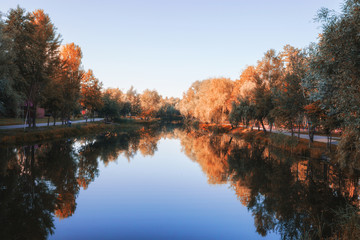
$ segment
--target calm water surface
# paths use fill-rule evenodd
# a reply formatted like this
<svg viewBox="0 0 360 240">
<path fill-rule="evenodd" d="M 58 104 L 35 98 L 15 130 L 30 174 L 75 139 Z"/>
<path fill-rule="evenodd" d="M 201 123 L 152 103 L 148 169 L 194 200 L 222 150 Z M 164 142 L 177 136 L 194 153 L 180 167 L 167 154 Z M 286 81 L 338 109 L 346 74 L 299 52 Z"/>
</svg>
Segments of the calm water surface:
<svg viewBox="0 0 360 240">
<path fill-rule="evenodd" d="M 342 173 L 326 163 L 319 161 L 294 158 L 273 152 L 264 147 L 225 135 L 211 135 L 173 128 L 164 128 L 155 130 L 145 129 L 131 136 L 108 133 L 93 137 L 58 141 L 28 146 L 21 146 L 1 148 L 0 201 L 1 239 L 198 239 L 287 239 L 298 238 L 306 233 L 316 235 L 319 226 L 330 235 L 334 214 L 331 210 L 349 204 L 357 204 L 358 178 L 344 177 Z"/>
</svg>

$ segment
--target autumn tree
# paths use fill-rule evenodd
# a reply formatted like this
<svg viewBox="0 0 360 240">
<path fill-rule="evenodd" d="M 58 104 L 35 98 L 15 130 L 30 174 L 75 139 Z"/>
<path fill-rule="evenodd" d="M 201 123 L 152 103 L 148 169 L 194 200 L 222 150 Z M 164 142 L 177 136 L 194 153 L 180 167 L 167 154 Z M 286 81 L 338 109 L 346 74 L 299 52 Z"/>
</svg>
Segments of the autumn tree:
<svg viewBox="0 0 360 240">
<path fill-rule="evenodd" d="M 195 116 L 203 121 L 213 122 L 218 123 L 222 122 L 226 120 L 231 109 L 231 102 L 230 98 L 233 88 L 233 83 L 230 79 L 224 78 L 212 78 L 214 79 L 203 80 L 199 93 L 199 99 L 198 104 L 195 109 Z"/>
<path fill-rule="evenodd" d="M 37 67 L 35 79 L 36 78 L 34 86 L 35 94 L 33 101 L 33 127 L 36 123 L 36 109 L 38 105 L 44 102 L 44 91 L 46 87 L 56 76 L 59 64 L 60 64 L 59 57 L 60 35 L 56 33 L 56 29 L 51 21 L 49 16 L 45 14 L 43 10 L 35 10 L 32 14 L 32 18 L 31 22 L 35 27 L 35 35 L 34 35 L 37 44 L 35 49 L 36 53 L 35 59 L 37 59 L 36 69 Z"/>
<path fill-rule="evenodd" d="M 143 116 L 148 119 L 150 117 L 154 117 L 160 106 L 160 103 L 161 97 L 157 92 L 156 90 L 152 90 L 146 89 L 140 96 L 140 102 Z"/>
<path fill-rule="evenodd" d="M 139 94 L 137 92 L 132 85 L 129 90 L 126 93 L 126 99 L 129 103 L 130 102 L 131 109 L 130 110 L 131 115 L 135 116 L 141 113 L 141 106 Z"/>
<path fill-rule="evenodd" d="M 199 97 L 198 93 L 200 89 L 201 85 L 201 81 L 197 81 L 193 83 L 187 91 L 183 93 L 183 96 L 179 104 L 179 108 L 181 113 L 186 119 L 190 119 L 195 117 L 195 111 L 194 113 L 195 108 L 198 104 Z"/>
<path fill-rule="evenodd" d="M 212 78 L 206 80 L 195 82 L 188 90 L 179 104 L 179 108 L 182 114 L 188 118 L 190 116 L 204 122 L 210 122 L 219 123 L 228 119 L 228 115 L 231 110 L 231 96 L 233 89 L 233 83 L 230 79 L 224 78 Z"/>
<path fill-rule="evenodd" d="M 51 114 L 54 120 L 54 125 L 57 118 L 61 116 L 62 120 L 69 119 L 72 114 L 74 114 L 75 110 L 79 109 L 80 107 L 78 103 L 80 95 L 80 86 L 81 80 L 83 73 L 81 66 L 82 53 L 80 47 L 72 43 L 61 46 L 60 51 L 60 63 L 57 70 L 56 75 L 53 79 L 48 85 L 45 89 L 44 94 L 45 97 L 44 106 L 46 108 L 47 112 Z"/>
<path fill-rule="evenodd" d="M 82 77 L 84 73 L 81 67 L 82 53 L 81 48 L 73 43 L 65 45 L 61 47 L 60 55 L 61 63 L 61 68 L 60 79 L 57 79 L 57 81 L 61 80 L 60 81 L 63 99 L 64 100 L 63 105 L 61 112 L 62 114 L 62 118 L 69 118 L 79 106 L 78 103 L 80 96 L 80 90 Z"/>
<path fill-rule="evenodd" d="M 83 74 L 81 81 L 81 95 L 80 102 L 83 107 L 90 111 L 91 115 L 95 118 L 95 112 L 99 110 L 100 110 L 103 105 L 103 104 L 101 100 L 101 93 L 102 83 L 96 78 L 95 77 L 92 70 L 88 70 L 87 72 Z"/>
<path fill-rule="evenodd" d="M 229 115 L 229 121 L 233 126 L 237 126 L 241 122 L 247 127 L 251 120 L 255 119 L 254 110 L 254 96 L 253 92 L 255 91 L 256 83 L 256 79 L 258 79 L 258 72 L 254 66 L 248 66 L 241 72 L 240 79 L 235 81 L 233 91 L 230 99 L 232 103 L 231 111 Z"/>
<path fill-rule="evenodd" d="M 231 101 L 235 101 L 236 102 L 240 99 L 246 97 L 250 97 L 251 95 L 251 91 L 254 89 L 255 85 L 255 78 L 257 71 L 255 67 L 253 66 L 247 66 L 242 72 L 239 79 L 234 82 L 234 86 L 233 91 L 231 95 Z"/>
</svg>

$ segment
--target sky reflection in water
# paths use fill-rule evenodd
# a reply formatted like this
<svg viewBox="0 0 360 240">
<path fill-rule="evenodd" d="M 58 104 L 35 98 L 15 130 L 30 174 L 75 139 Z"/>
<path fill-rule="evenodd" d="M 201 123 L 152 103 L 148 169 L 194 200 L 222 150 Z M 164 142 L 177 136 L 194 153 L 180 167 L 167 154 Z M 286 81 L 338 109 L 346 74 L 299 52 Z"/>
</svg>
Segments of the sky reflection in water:
<svg viewBox="0 0 360 240">
<path fill-rule="evenodd" d="M 127 239 L 141 238 L 170 239 L 264 239 L 256 231 L 253 218 L 246 207 L 242 206 L 235 194 L 228 184 L 215 185 L 207 183 L 207 177 L 202 171 L 199 165 L 186 157 L 181 151 L 180 140 L 161 139 L 154 156 L 145 157 L 138 153 L 130 162 L 121 155 L 116 162 L 112 162 L 106 167 L 100 163 L 99 177 L 89 185 L 88 190 L 81 190 L 77 199 L 77 207 L 76 212 L 72 217 L 61 220 L 55 219 L 56 230 L 51 239 L 109 239 L 117 237 Z M 275 235 L 271 234 L 265 239 L 279 239 Z"/>
</svg>

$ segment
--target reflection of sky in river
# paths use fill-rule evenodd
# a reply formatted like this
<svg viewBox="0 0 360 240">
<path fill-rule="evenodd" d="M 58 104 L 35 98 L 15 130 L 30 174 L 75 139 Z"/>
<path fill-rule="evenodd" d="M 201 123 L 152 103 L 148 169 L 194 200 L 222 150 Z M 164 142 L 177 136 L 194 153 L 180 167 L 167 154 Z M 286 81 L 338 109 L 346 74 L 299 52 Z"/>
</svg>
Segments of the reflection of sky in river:
<svg viewBox="0 0 360 240">
<path fill-rule="evenodd" d="M 77 199 L 77 207 L 74 216 L 61 220 L 55 219 L 55 234 L 49 238 L 56 239 L 265 239 L 256 232 L 253 217 L 236 197 L 234 190 L 230 189 L 228 184 L 218 185 L 208 185 L 207 178 L 198 164 L 188 159 L 181 151 L 180 140 L 162 139 L 158 145 L 158 149 L 152 157 L 143 157 L 139 152 L 129 163 L 126 158 L 120 157 L 116 163 L 112 162 L 106 167 L 101 162 L 99 176 L 86 190 L 81 190 Z M 266 239 L 276 239 L 280 237 L 273 234 L 266 236 Z"/>
</svg>

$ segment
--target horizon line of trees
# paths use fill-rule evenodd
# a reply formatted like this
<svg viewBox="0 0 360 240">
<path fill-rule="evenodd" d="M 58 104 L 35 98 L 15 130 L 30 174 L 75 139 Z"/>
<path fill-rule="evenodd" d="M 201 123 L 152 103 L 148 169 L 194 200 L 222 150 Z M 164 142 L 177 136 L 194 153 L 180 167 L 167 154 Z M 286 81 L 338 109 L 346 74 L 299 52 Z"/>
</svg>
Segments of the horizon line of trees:
<svg viewBox="0 0 360 240">
<path fill-rule="evenodd" d="M 125 92 L 124 92 L 117 88 L 109 88 L 104 90 L 102 96 L 103 106 L 99 113 L 106 118 L 106 122 L 122 116 L 136 116 L 148 120 L 151 118 L 160 118 L 163 120 L 177 120 L 181 119 L 180 113 L 177 109 L 177 106 L 181 99 L 172 97 L 168 98 L 168 97 L 163 98 L 156 90 L 152 90 L 146 89 L 141 93 L 137 93 L 137 92 L 132 85 L 131 88 Z"/>
</svg>

